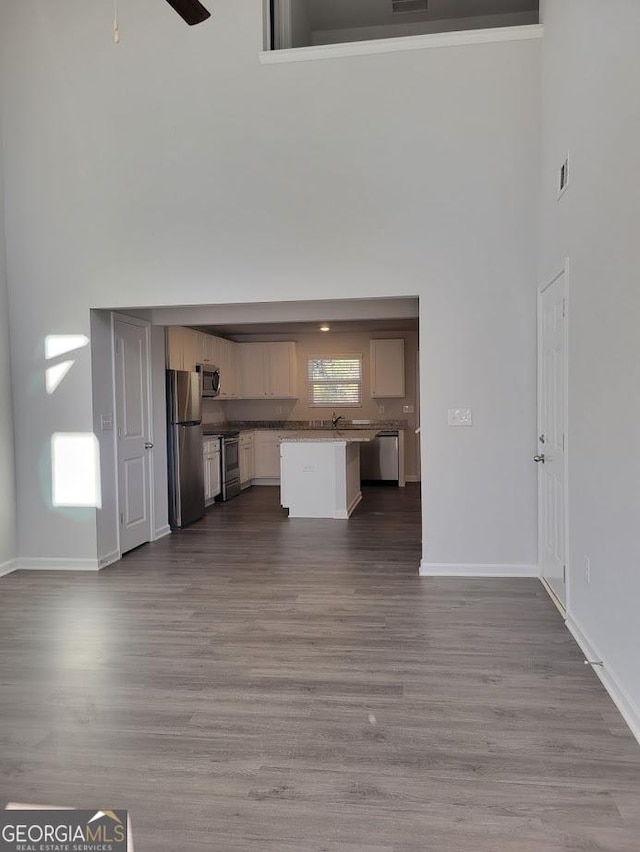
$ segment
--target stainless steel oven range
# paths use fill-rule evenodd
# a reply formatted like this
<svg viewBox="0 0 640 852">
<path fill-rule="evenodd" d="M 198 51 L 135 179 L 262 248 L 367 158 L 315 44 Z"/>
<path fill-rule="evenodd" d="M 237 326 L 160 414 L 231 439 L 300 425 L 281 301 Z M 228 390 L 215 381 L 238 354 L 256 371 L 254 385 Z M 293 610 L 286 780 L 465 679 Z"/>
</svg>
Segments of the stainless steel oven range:
<svg viewBox="0 0 640 852">
<path fill-rule="evenodd" d="M 222 490 L 220 494 L 216 499 L 219 501 L 226 501 L 240 494 L 239 446 L 239 432 L 220 432 L 219 436 L 221 440 L 221 478 Z"/>
</svg>

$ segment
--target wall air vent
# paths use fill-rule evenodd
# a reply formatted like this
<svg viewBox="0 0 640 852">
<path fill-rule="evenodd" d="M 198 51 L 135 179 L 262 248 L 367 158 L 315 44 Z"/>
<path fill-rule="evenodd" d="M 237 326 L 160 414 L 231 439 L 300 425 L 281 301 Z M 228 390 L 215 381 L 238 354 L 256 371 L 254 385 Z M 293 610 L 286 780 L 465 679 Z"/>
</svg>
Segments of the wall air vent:
<svg viewBox="0 0 640 852">
<path fill-rule="evenodd" d="M 428 0 L 392 0 L 392 14 L 415 13 L 423 13 L 428 11 Z"/>
</svg>

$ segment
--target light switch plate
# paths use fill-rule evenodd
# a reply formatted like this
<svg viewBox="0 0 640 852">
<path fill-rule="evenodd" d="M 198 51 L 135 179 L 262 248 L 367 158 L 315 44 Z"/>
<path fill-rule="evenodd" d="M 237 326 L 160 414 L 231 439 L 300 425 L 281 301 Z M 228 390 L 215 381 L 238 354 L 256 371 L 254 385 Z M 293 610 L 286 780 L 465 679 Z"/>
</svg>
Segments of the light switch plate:
<svg viewBox="0 0 640 852">
<path fill-rule="evenodd" d="M 448 410 L 448 425 L 453 427 L 462 426 L 473 426 L 473 417 L 471 408 L 454 408 Z"/>
<path fill-rule="evenodd" d="M 412 404 L 408 404 L 403 406 L 403 413 L 408 414 L 413 414 L 414 412 L 414 407 Z"/>
</svg>

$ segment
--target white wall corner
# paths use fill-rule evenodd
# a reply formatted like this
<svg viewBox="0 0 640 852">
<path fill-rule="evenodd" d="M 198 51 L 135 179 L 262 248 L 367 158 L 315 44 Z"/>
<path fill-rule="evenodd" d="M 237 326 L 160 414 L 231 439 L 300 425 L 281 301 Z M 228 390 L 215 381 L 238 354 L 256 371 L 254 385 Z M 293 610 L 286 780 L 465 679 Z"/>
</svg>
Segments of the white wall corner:
<svg viewBox="0 0 640 852">
<path fill-rule="evenodd" d="M 635 739 L 640 743 L 640 709 L 634 701 L 626 692 L 615 672 L 608 666 L 606 661 L 588 637 L 585 631 L 572 616 L 568 616 L 565 622 L 567 628 L 584 654 L 586 659 L 592 661 L 602 661 L 604 665 L 592 667 L 602 684 L 624 719 Z"/>
<path fill-rule="evenodd" d="M 18 566 L 17 560 L 15 558 L 4 562 L 0 564 L 0 577 L 5 576 L 17 570 Z"/>
<path fill-rule="evenodd" d="M 154 531 L 152 540 L 155 541 L 165 537 L 171 534 L 171 527 L 167 524 Z"/>
<path fill-rule="evenodd" d="M 452 563 L 430 563 L 423 560 L 420 565 L 419 576 L 439 577 L 482 578 L 539 578 L 539 567 L 535 564 L 510 564 Z"/>
</svg>

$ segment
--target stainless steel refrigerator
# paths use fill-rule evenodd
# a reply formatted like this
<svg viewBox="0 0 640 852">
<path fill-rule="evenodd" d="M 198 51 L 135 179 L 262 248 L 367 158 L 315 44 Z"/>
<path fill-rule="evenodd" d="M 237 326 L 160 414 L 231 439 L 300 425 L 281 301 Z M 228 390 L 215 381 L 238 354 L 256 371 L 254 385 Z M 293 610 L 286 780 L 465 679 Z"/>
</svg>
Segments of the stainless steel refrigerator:
<svg viewBox="0 0 640 852">
<path fill-rule="evenodd" d="M 201 419 L 201 389 L 199 372 L 167 370 L 167 375 L 169 498 L 169 517 L 171 528 L 182 528 L 204 516 L 204 490 L 203 441 Z"/>
</svg>

